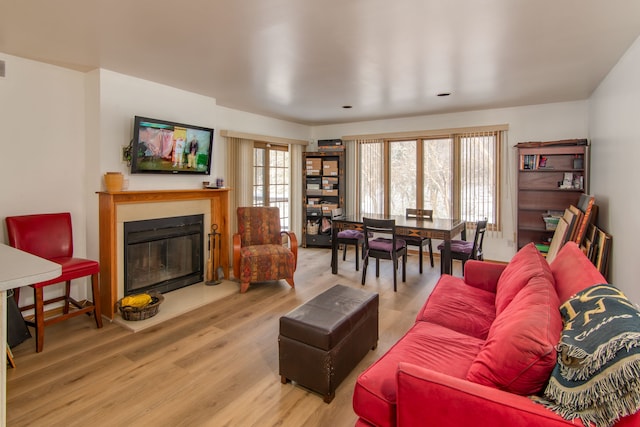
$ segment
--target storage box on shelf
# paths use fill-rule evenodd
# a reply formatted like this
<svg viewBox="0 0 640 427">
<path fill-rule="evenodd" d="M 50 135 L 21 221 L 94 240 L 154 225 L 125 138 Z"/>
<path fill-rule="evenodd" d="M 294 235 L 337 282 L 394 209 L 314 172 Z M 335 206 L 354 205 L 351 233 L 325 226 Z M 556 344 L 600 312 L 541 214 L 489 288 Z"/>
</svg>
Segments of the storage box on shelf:
<svg viewBox="0 0 640 427">
<path fill-rule="evenodd" d="M 344 207 L 344 152 L 339 150 L 328 151 L 308 152 L 303 153 L 305 168 L 303 172 L 303 216 L 304 220 L 302 246 L 306 247 L 310 246 L 321 247 L 331 247 L 331 233 L 326 226 L 330 220 L 332 210 L 339 207 Z M 325 223 L 323 228 L 323 219 Z"/>
<path fill-rule="evenodd" d="M 553 235 L 554 229 L 552 219 L 547 220 L 549 211 L 558 211 L 562 212 L 571 205 L 577 204 L 581 194 L 588 192 L 589 182 L 589 147 L 584 140 L 558 141 L 556 146 L 553 141 L 542 143 L 538 146 L 522 146 L 518 144 L 518 175 L 517 230 L 517 247 L 521 248 L 530 242 L 545 243 L 549 241 Z"/>
</svg>

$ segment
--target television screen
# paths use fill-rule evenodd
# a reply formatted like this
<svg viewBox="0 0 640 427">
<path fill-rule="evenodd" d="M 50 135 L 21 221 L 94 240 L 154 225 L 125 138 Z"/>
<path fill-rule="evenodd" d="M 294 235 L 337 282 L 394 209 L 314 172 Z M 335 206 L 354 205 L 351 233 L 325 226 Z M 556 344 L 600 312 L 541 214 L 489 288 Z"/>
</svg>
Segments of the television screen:
<svg viewBox="0 0 640 427">
<path fill-rule="evenodd" d="M 210 174 L 214 129 L 183 124 L 168 121 L 135 116 L 133 139 L 131 153 L 131 173 L 137 173 Z"/>
</svg>

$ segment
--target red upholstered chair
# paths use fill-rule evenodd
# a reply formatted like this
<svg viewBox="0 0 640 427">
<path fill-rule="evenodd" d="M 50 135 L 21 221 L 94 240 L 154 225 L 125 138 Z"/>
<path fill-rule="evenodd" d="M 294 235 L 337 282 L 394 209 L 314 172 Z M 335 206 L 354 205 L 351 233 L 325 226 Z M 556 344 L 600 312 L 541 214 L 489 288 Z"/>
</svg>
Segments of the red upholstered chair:
<svg viewBox="0 0 640 427">
<path fill-rule="evenodd" d="M 9 243 L 13 247 L 60 264 L 62 268 L 61 276 L 47 281 L 30 285 L 34 291 L 34 303 L 19 308 L 22 312 L 33 308 L 35 312 L 35 321 L 27 323 L 35 327 L 36 335 L 36 352 L 42 351 L 44 338 L 44 327 L 79 315 L 93 313 L 97 327 L 101 329 L 102 325 L 98 279 L 99 263 L 95 261 L 86 259 L 73 257 L 73 244 L 71 220 L 70 213 L 52 213 L 18 216 L 11 216 L 6 218 Z M 93 302 L 81 304 L 70 296 L 71 280 L 91 276 Z M 44 287 L 65 282 L 65 295 L 44 300 Z M 44 318 L 44 306 L 61 301 L 64 302 L 62 314 L 54 317 Z M 14 296 L 18 304 L 20 292 L 16 289 Z M 69 305 L 73 305 L 75 309 L 71 310 Z"/>
<path fill-rule="evenodd" d="M 251 283 L 284 279 L 293 289 L 294 285 L 294 274 L 297 264 L 297 238 L 293 232 L 281 231 L 279 209 L 275 207 L 239 207 L 237 211 L 238 225 L 238 232 L 233 235 L 233 264 L 234 274 L 241 284 L 240 292 L 245 293 Z M 288 246 L 284 245 L 283 241 L 284 236 L 288 237 Z"/>
</svg>

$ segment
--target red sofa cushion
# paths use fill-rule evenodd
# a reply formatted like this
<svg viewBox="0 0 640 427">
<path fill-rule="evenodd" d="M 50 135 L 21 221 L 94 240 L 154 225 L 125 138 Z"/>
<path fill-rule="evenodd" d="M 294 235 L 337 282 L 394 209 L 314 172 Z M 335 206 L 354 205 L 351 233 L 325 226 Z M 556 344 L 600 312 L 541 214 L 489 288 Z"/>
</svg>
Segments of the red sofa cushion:
<svg viewBox="0 0 640 427">
<path fill-rule="evenodd" d="M 495 307 L 496 315 L 500 314 L 510 303 L 523 287 L 528 283 L 531 278 L 540 276 L 553 283 L 554 281 L 549 265 L 532 242 L 519 250 L 509 263 L 499 278 L 496 289 L 496 296 Z"/>
<path fill-rule="evenodd" d="M 435 323 L 461 333 L 485 340 L 495 318 L 495 293 L 467 285 L 462 278 L 446 275 L 442 275 L 437 285 L 416 317 L 418 321 L 427 321 Z"/>
<path fill-rule="evenodd" d="M 556 361 L 555 346 L 559 340 L 562 328 L 562 322 L 559 308 L 559 301 L 552 282 L 543 277 L 533 277 L 513 299 L 503 312 L 498 314 L 489 332 L 488 338 L 473 363 L 467 375 L 467 380 L 522 395 L 529 395 L 539 392 L 549 378 Z"/>
<path fill-rule="evenodd" d="M 556 290 L 561 303 L 565 302 L 574 294 L 584 289 L 593 285 L 607 283 L 606 279 L 601 275 L 588 258 L 582 255 L 582 252 L 575 242 L 567 242 L 561 249 L 550 265 L 550 269 L 554 277 Z"/>
<path fill-rule="evenodd" d="M 354 411 L 363 419 L 377 426 L 394 426 L 396 421 L 396 393 L 397 389 L 396 376 L 399 363 L 403 362 L 412 363 L 430 369 L 463 379 L 484 341 L 454 331 L 436 324 L 424 322 L 417 322 L 387 353 L 368 368 L 359 376 L 354 389 L 353 400 Z"/>
</svg>

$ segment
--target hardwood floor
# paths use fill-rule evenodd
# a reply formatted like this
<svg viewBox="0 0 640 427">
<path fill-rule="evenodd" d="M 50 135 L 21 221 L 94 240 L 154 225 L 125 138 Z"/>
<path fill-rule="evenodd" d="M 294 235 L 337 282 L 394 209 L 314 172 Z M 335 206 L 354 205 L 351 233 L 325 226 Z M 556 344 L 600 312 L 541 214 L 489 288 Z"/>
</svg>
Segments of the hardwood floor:
<svg viewBox="0 0 640 427">
<path fill-rule="evenodd" d="M 438 265 L 419 274 L 417 255 L 410 254 L 407 265 L 407 282 L 402 284 L 398 271 L 398 293 L 393 292 L 391 263 L 382 261 L 380 278 L 375 278 L 375 262 L 370 264 L 365 288 L 380 293 L 380 337 L 377 350 L 369 352 L 337 390 L 335 399 L 329 404 L 324 403 L 321 396 L 293 384 L 281 384 L 278 369 L 278 323 L 279 317 L 337 283 L 360 288 L 361 271 L 355 272 L 353 250 L 348 251 L 346 262 L 339 261 L 339 275 L 332 275 L 330 269 L 330 249 L 300 248 L 295 291 L 284 281 L 252 285 L 246 294 L 235 294 L 136 334 L 108 321 L 100 331 L 89 318 L 79 317 L 46 328 L 44 352 L 36 354 L 33 337 L 13 349 L 17 368 L 7 370 L 7 422 L 9 426 L 124 426 L 351 426 L 357 421 L 351 403 L 355 378 L 407 331 L 440 275 Z"/>
</svg>

